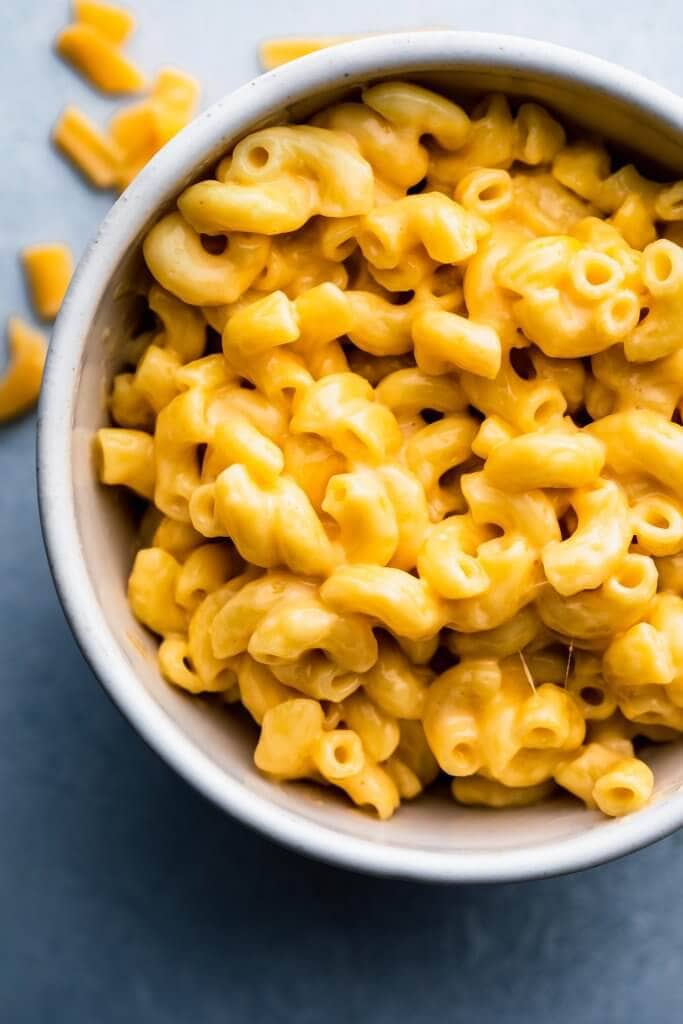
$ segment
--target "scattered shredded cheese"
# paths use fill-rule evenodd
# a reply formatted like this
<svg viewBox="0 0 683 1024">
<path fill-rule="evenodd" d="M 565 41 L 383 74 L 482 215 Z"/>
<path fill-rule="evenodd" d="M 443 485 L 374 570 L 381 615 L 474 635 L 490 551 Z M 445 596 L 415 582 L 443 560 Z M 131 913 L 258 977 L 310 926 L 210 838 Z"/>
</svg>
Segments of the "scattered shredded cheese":
<svg viewBox="0 0 683 1024">
<path fill-rule="evenodd" d="M 106 189 L 115 185 L 122 160 L 122 153 L 114 141 L 100 130 L 87 116 L 73 106 L 69 106 L 62 113 L 54 129 L 53 140 L 62 151 L 88 179 L 96 187 Z"/>
<path fill-rule="evenodd" d="M 137 22 L 131 12 L 118 6 L 96 0 L 74 0 L 73 8 L 76 22 L 88 24 L 95 28 L 113 43 L 120 45 L 131 35 L 135 28 Z"/>
<path fill-rule="evenodd" d="M 58 36 L 56 42 L 57 52 L 94 85 L 105 93 L 137 93 L 145 87 L 145 78 L 138 69 L 122 52 L 114 42 L 91 24 L 77 22 L 66 27 Z"/>
<path fill-rule="evenodd" d="M 62 243 L 53 243 L 28 246 L 22 250 L 22 259 L 34 306 L 38 315 L 45 319 L 55 319 L 67 289 L 73 272 L 73 259 L 70 249 Z"/>
<path fill-rule="evenodd" d="M 0 421 L 11 419 L 28 410 L 35 402 L 39 395 L 46 352 L 46 340 L 42 333 L 15 316 L 10 318 L 8 325 L 8 334 L 10 359 L 7 367 L 0 380 Z"/>
<path fill-rule="evenodd" d="M 313 52 L 355 39 L 360 37 L 351 35 L 292 37 L 267 39 L 260 44 L 259 51 L 259 59 L 263 70 L 269 70 Z"/>
</svg>

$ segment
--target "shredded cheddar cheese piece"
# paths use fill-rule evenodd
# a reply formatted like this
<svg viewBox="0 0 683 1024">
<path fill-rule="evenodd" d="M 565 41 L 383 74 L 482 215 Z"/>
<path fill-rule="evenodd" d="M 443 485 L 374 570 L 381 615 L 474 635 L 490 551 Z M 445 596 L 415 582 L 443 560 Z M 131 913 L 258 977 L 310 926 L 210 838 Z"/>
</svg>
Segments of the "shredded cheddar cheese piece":
<svg viewBox="0 0 683 1024">
<path fill-rule="evenodd" d="M 109 128 L 112 140 L 119 149 L 122 155 L 121 164 L 117 172 L 116 183 L 117 187 L 125 187 L 138 171 L 157 151 L 164 144 L 160 137 L 159 114 L 154 104 L 149 100 L 145 100 L 120 110 L 112 119 Z"/>
<path fill-rule="evenodd" d="M 68 26 L 58 35 L 56 43 L 57 52 L 94 85 L 105 93 L 133 93 L 141 91 L 145 84 L 144 76 L 110 39 L 91 24 L 80 22 Z"/>
<path fill-rule="evenodd" d="M 55 127 L 53 137 L 55 143 L 86 177 L 96 186 L 103 189 L 112 187 L 116 182 L 118 169 L 122 160 L 121 151 L 113 140 L 102 132 L 87 116 L 72 105 L 64 109 Z"/>
<path fill-rule="evenodd" d="M 200 91 L 198 82 L 191 76 L 170 66 L 159 72 L 146 98 L 121 110 L 112 118 L 107 132 L 102 131 L 75 107 L 67 107 L 54 130 L 54 142 L 97 188 L 124 190 L 159 149 L 185 126 L 195 114 Z M 135 27 L 133 16 L 123 8 L 97 0 L 74 0 L 74 15 L 77 20 L 60 33 L 56 43 L 57 51 L 96 86 L 108 93 L 140 91 L 145 85 L 143 75 L 121 54 L 120 45 Z"/>
<path fill-rule="evenodd" d="M 115 44 L 121 45 L 134 30 L 136 22 L 134 16 L 126 9 L 98 0 L 75 0 L 73 5 L 75 21 L 90 25 Z"/>
<path fill-rule="evenodd" d="M 360 37 L 351 35 L 292 37 L 269 39 L 264 41 L 259 48 L 259 59 L 264 70 L 269 70 L 308 54 L 341 43 L 350 41 Z"/>
<path fill-rule="evenodd" d="M 163 69 L 159 72 L 152 88 L 152 97 L 162 102 L 167 109 L 175 114 L 188 120 L 194 115 L 199 101 L 200 89 L 198 81 L 192 76 L 176 68 L 168 67 Z"/>
<path fill-rule="evenodd" d="M 8 334 L 10 359 L 6 370 L 0 379 L 0 421 L 7 421 L 17 416 L 32 406 L 39 396 L 46 351 L 46 342 L 43 333 L 31 327 L 18 317 L 11 317 L 8 323 Z"/>
<path fill-rule="evenodd" d="M 149 98 L 125 108 L 115 114 L 110 123 L 111 137 L 122 153 L 122 162 L 117 175 L 116 184 L 120 189 L 124 189 L 155 153 L 191 120 L 195 113 L 199 94 L 199 85 L 192 77 L 177 69 L 167 68 L 160 72 L 154 84 Z"/>
<path fill-rule="evenodd" d="M 199 95 L 199 85 L 192 77 L 177 69 L 167 68 L 160 71 L 148 98 L 123 108 L 111 118 L 108 133 L 104 133 L 76 108 L 70 107 L 65 110 L 56 127 L 54 135 L 55 142 L 87 177 L 99 188 L 116 188 L 123 190 L 158 150 L 189 122 L 195 114 Z"/>
<path fill-rule="evenodd" d="M 260 45 L 258 50 L 260 63 L 263 70 L 267 71 L 311 53 L 337 45 L 359 39 L 371 38 L 384 33 L 365 33 L 324 36 L 305 36 L 274 38 L 264 40 Z M 429 31 L 448 26 L 440 26 L 436 25 L 419 28 L 413 31 Z M 405 29 L 401 31 L 412 31 Z"/>
<path fill-rule="evenodd" d="M 199 82 L 191 76 L 175 68 L 165 68 L 160 71 L 152 89 L 150 101 L 156 112 L 159 148 L 167 142 L 192 120 L 197 111 L 200 92 Z"/>
<path fill-rule="evenodd" d="M 34 306 L 39 316 L 45 319 L 54 319 L 58 313 L 73 272 L 73 260 L 70 248 L 61 243 L 26 246 L 22 252 L 22 259 Z"/>
</svg>

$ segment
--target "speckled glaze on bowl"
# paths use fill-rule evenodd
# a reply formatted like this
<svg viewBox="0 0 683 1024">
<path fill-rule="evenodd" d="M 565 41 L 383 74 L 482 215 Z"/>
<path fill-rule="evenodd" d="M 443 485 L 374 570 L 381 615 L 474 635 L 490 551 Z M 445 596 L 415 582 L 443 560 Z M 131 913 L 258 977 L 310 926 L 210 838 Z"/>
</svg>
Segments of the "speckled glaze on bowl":
<svg viewBox="0 0 683 1024">
<path fill-rule="evenodd" d="M 113 207 L 80 264 L 54 330 L 43 387 L 38 440 L 39 494 L 44 535 L 55 582 L 78 643 L 111 697 L 147 742 L 191 784 L 225 810 L 274 839 L 308 854 L 358 870 L 442 882 L 491 882 L 546 876 L 594 865 L 646 845 L 683 825 L 683 743 L 654 749 L 646 754 L 656 773 L 656 794 L 652 806 L 623 820 L 605 819 L 563 796 L 537 807 L 493 812 L 458 807 L 441 792 L 404 806 L 392 820 L 381 824 L 334 794 L 305 784 L 274 785 L 260 776 L 251 762 L 256 733 L 244 715 L 190 697 L 164 683 L 155 663 L 156 642 L 133 618 L 126 603 L 125 583 L 135 547 L 134 526 L 124 497 L 96 485 L 91 453 L 92 432 L 106 421 L 106 397 L 121 341 L 137 316 L 136 285 L 142 274 L 140 244 L 145 232 L 185 186 L 202 175 L 235 142 L 257 127 L 306 116 L 368 81 L 402 76 L 460 97 L 498 90 L 546 103 L 562 117 L 601 134 L 672 173 L 683 174 L 683 100 L 635 74 L 583 54 L 536 41 L 493 35 L 435 31 L 371 37 L 317 53 L 261 76 L 220 101 L 188 127 L 150 163 Z"/>
</svg>

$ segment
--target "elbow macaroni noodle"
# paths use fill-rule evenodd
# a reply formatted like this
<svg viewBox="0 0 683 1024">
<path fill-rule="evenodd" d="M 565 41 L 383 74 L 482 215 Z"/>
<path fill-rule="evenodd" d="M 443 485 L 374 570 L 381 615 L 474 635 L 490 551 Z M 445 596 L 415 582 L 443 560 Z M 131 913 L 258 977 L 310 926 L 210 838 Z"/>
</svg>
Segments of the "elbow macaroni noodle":
<svg viewBox="0 0 683 1024">
<path fill-rule="evenodd" d="M 683 731 L 683 354 L 683 251 L 676 240 L 682 185 L 650 183 L 630 165 L 613 171 L 603 146 L 567 139 L 562 126 L 538 105 L 489 96 L 472 110 L 414 84 L 388 81 L 316 114 L 309 124 L 266 127 L 241 140 L 208 180 L 191 185 L 147 235 L 143 252 L 154 281 L 147 300 L 157 326 L 126 344 L 109 402 L 114 425 L 98 431 L 96 446 L 101 481 L 126 487 L 151 504 L 153 521 L 129 578 L 129 600 L 137 618 L 160 637 L 160 671 L 176 687 L 243 703 L 260 730 L 254 761 L 273 780 L 309 779 L 334 786 L 384 819 L 445 772 L 458 802 L 493 807 L 523 806 L 548 797 L 557 785 L 609 816 L 642 808 L 653 791 L 653 773 L 637 755 L 638 740 L 661 741 Z M 133 113 L 113 134 L 119 146 L 133 127 Z"/>
</svg>

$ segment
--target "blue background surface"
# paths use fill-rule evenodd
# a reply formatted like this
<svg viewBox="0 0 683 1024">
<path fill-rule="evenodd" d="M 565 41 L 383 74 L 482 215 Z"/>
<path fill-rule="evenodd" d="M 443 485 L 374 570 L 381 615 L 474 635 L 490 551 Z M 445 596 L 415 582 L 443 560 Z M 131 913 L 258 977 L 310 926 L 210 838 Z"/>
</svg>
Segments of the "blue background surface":
<svg viewBox="0 0 683 1024">
<path fill-rule="evenodd" d="M 612 865 L 562 879 L 502 887 L 442 888 L 367 878 L 312 863 L 268 843 L 209 806 L 151 754 L 109 703 L 76 649 L 53 593 L 38 528 L 33 467 L 34 416 L 0 431 L 0 1020 L 5 1024 L 60 1022 L 172 1024 L 189 1022 L 388 1022 L 501 1021 L 614 1024 L 639 1020 L 653 1024 L 683 1019 L 683 833 Z M 208 103 L 256 73 L 255 44 L 265 34 L 356 31 L 434 25 L 514 32 L 572 45 L 629 65 L 679 92 L 683 91 L 683 15 L 679 0 L 604 0 L 454 3 L 447 0 L 408 0 L 347 0 L 346 4 L 212 0 L 136 0 L 140 26 L 130 50 L 149 71 L 172 61 L 201 77 Z M 30 241 L 65 239 L 80 253 L 111 201 L 90 191 L 46 144 L 50 127 L 63 104 L 74 101 L 102 120 L 116 105 L 96 95 L 50 53 L 51 41 L 68 12 L 61 0 L 3 0 L 0 16 L 0 141 L 0 307 L 4 313 L 29 312 L 15 251 Z"/>
</svg>

